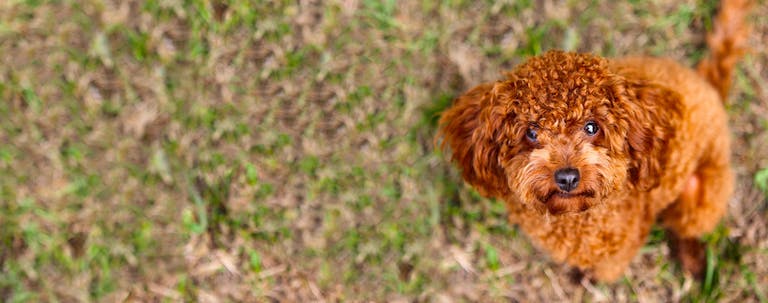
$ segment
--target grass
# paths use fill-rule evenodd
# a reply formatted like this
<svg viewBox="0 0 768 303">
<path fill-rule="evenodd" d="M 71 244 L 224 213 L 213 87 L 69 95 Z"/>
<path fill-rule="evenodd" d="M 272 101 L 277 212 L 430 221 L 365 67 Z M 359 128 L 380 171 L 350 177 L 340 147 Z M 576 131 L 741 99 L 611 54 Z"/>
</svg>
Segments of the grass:
<svg viewBox="0 0 768 303">
<path fill-rule="evenodd" d="M 767 244 L 768 99 L 763 81 L 768 75 L 767 22 L 755 16 L 753 50 L 739 69 L 728 109 L 731 117 L 738 187 L 723 225 L 708 237 L 708 275 L 702 284 L 684 277 L 669 259 L 663 231 L 656 229 L 619 284 L 584 286 L 569 283 L 568 268 L 549 261 L 506 221 L 503 202 L 484 199 L 462 182 L 457 171 L 432 144 L 439 113 L 459 94 L 480 82 L 490 81 L 526 58 L 556 47 L 613 56 L 642 53 L 666 55 L 691 65 L 704 55 L 703 34 L 710 25 L 717 1 L 701 0 L 611 3 L 595 1 L 336 1 L 320 2 L 220 0 L 151 1 L 3 1 L 0 10 L 0 164 L 0 300 L 10 302 L 65 301 L 442 301 L 613 301 L 766 302 Z M 753 15 L 768 13 L 762 4 Z"/>
</svg>

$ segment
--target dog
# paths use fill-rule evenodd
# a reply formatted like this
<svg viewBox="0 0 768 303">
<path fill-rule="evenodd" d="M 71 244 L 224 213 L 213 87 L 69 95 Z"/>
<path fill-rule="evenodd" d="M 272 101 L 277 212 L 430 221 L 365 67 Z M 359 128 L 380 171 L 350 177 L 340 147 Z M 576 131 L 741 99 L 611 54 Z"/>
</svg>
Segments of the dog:
<svg viewBox="0 0 768 303">
<path fill-rule="evenodd" d="M 722 2 L 713 30 L 706 38 L 711 54 L 700 63 L 696 72 L 667 59 L 643 57 L 604 58 L 596 55 L 559 51 L 551 51 L 529 59 L 507 74 L 505 79 L 477 86 L 456 99 L 441 115 L 438 134 L 443 149 L 450 148 L 452 161 L 461 169 L 463 179 L 483 195 L 505 200 L 511 222 L 518 225 L 537 247 L 546 252 L 556 261 L 570 264 L 594 280 L 611 283 L 620 277 L 646 239 L 653 224 L 658 222 L 670 232 L 673 252 L 686 272 L 699 276 L 704 270 L 704 247 L 698 238 L 714 229 L 723 215 L 735 182 L 730 163 L 728 119 L 724 106 L 734 66 L 745 51 L 748 28 L 744 21 L 749 1 L 734 0 Z"/>
</svg>

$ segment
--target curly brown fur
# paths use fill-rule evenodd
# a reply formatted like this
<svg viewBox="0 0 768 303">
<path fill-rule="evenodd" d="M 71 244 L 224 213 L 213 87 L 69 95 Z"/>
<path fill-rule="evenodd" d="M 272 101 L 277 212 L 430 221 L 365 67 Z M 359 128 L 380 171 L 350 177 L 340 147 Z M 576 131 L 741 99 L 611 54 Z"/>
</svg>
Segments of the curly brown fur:
<svg viewBox="0 0 768 303">
<path fill-rule="evenodd" d="M 484 195 L 503 199 L 508 207 L 510 220 L 520 226 L 538 247 L 548 252 L 555 260 L 568 262 L 600 281 L 612 281 L 619 277 L 644 242 L 652 224 L 658 219 L 684 244 L 693 247 L 699 236 L 712 230 L 724 212 L 733 182 L 729 158 L 729 137 L 726 114 L 722 106 L 720 82 L 710 83 L 690 69 L 669 60 L 644 57 L 607 59 L 587 54 L 551 51 L 527 61 L 509 73 L 504 80 L 479 85 L 457 99 L 452 107 L 444 112 L 440 121 L 443 147 L 451 147 L 453 161 L 461 168 L 464 179 Z M 679 255 L 686 270 L 699 271 L 701 266 L 692 261 L 696 256 Z M 731 54 L 720 53 L 717 58 L 734 58 Z M 725 81 L 721 78 L 706 77 L 710 82 Z"/>
</svg>

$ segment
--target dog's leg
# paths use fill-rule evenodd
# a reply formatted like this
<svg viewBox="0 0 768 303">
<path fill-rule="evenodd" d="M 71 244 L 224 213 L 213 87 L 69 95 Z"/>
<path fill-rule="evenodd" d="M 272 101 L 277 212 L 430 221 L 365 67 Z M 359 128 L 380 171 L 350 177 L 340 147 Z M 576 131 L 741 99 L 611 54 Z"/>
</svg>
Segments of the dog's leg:
<svg viewBox="0 0 768 303">
<path fill-rule="evenodd" d="M 689 273 L 696 278 L 700 279 L 702 278 L 706 268 L 705 244 L 696 237 L 680 238 L 674 231 L 668 234 L 668 243 L 672 257 L 679 263 L 683 270 Z"/>
<path fill-rule="evenodd" d="M 585 273 L 588 277 L 598 281 L 607 282 L 613 282 L 620 278 L 625 272 L 631 262 L 637 254 L 640 248 L 645 244 L 652 222 L 649 220 L 638 223 L 641 224 L 634 230 L 638 233 L 633 233 L 631 237 L 625 239 L 618 251 L 614 254 L 606 257 L 593 265 L 591 269 Z"/>
<path fill-rule="evenodd" d="M 724 213 L 727 205 L 728 198 L 733 188 L 733 175 L 730 168 L 728 154 L 725 148 L 712 150 L 687 182 L 683 191 L 677 201 L 671 205 L 661 214 L 662 224 L 671 231 L 670 239 L 673 256 L 679 261 L 684 270 L 696 276 L 700 275 L 704 269 L 704 246 L 698 239 L 704 234 L 713 230 Z"/>
</svg>

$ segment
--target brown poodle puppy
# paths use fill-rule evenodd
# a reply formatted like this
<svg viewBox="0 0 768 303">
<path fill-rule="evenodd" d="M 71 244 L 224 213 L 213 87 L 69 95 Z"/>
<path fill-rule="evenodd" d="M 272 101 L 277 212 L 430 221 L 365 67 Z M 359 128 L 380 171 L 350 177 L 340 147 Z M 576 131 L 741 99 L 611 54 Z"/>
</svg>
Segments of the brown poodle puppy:
<svg viewBox="0 0 768 303">
<path fill-rule="evenodd" d="M 508 74 L 505 80 L 479 85 L 460 97 L 442 114 L 440 132 L 444 145 L 450 146 L 453 161 L 462 169 L 463 178 L 485 196 L 502 198 L 508 206 L 510 220 L 519 225 L 532 241 L 559 262 L 565 261 L 600 281 L 613 281 L 621 275 L 645 240 L 652 225 L 658 220 L 671 231 L 684 269 L 695 274 L 702 272 L 703 253 L 698 237 L 714 228 L 723 214 L 733 187 L 733 174 L 730 167 L 729 133 L 723 104 L 733 66 L 743 51 L 747 31 L 743 22 L 746 1 L 727 1 L 708 40 L 713 54 L 699 66 L 699 74 L 670 60 L 641 57 L 606 59 L 592 55 L 552 51 L 530 59 Z"/>
</svg>

